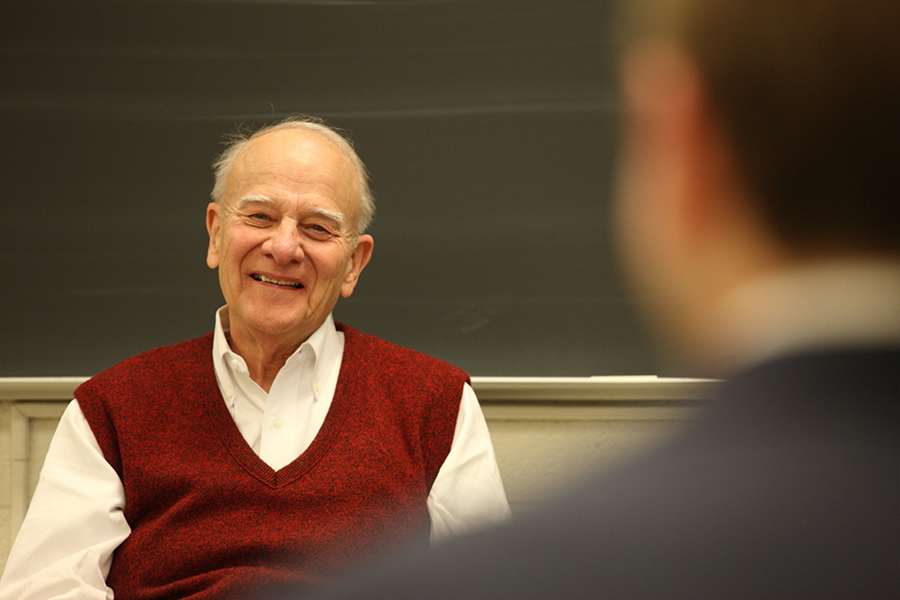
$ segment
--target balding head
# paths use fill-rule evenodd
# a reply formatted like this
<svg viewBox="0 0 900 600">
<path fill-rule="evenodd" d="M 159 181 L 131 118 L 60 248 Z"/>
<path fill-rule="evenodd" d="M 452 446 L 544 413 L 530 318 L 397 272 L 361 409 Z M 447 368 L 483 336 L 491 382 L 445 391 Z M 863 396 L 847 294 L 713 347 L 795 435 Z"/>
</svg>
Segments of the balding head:
<svg viewBox="0 0 900 600">
<path fill-rule="evenodd" d="M 229 175 L 236 158 L 249 142 L 269 133 L 284 130 L 302 130 L 321 136 L 330 142 L 345 155 L 354 168 L 359 207 L 356 228 L 356 234 L 364 233 L 370 224 L 375 212 L 374 199 L 369 186 L 367 170 L 348 139 L 337 130 L 316 119 L 309 117 L 291 117 L 277 123 L 263 127 L 253 133 L 232 135 L 226 148 L 214 163 L 215 181 L 211 196 L 215 202 L 222 203 Z"/>
</svg>

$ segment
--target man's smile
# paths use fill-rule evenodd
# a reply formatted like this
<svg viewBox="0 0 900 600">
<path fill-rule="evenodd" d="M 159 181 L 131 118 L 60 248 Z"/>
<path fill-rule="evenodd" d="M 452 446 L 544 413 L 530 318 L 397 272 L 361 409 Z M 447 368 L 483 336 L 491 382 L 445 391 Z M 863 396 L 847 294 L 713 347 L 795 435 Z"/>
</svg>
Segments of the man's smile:
<svg viewBox="0 0 900 600">
<path fill-rule="evenodd" d="M 268 283 L 277 285 L 295 288 L 301 288 L 303 287 L 302 283 L 276 279 L 261 274 L 255 273 L 250 276 L 256 280 L 264 283 Z"/>
</svg>

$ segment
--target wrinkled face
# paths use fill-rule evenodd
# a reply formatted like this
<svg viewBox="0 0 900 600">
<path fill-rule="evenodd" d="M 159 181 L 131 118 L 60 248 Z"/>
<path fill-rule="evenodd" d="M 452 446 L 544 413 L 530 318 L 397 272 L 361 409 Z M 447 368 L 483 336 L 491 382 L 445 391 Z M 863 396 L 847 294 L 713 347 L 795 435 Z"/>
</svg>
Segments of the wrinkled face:
<svg viewBox="0 0 900 600">
<path fill-rule="evenodd" d="M 229 173 L 221 204 L 211 203 L 207 211 L 207 225 L 210 238 L 207 261 L 210 268 L 218 268 L 220 284 L 229 312 L 232 341 L 264 336 L 281 344 L 298 346 L 322 324 L 335 305 L 339 296 L 350 297 L 360 273 L 370 257 L 373 243 L 369 235 L 357 236 L 358 194 L 355 169 L 341 151 L 315 132 L 288 129 L 271 132 L 249 142 L 238 155 Z"/>
</svg>

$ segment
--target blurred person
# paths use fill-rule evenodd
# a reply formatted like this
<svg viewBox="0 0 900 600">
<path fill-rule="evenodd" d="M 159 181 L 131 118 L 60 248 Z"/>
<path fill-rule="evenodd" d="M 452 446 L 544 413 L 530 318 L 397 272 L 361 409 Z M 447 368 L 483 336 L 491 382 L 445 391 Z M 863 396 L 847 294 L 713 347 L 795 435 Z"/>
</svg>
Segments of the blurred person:
<svg viewBox="0 0 900 600">
<path fill-rule="evenodd" d="M 900 132 L 900 12 L 895 3 L 873 0 L 633 0 L 623 10 L 622 92 L 627 114 L 615 209 L 618 243 L 625 269 L 663 348 L 684 372 L 726 378 L 705 414 L 659 451 L 639 457 L 614 473 L 589 478 L 538 513 L 360 575 L 314 598 L 423 599 L 540 599 L 573 598 L 634 599 L 791 598 L 898 599 L 900 590 L 900 170 L 895 163 Z"/>
<path fill-rule="evenodd" d="M 0 586 L 2 598 L 227 598 L 266 582 L 320 584 L 337 570 L 411 544 L 426 543 L 510 517 L 486 423 L 466 373 L 450 365 L 335 323 L 331 313 L 339 297 L 350 296 L 373 253 L 373 237 L 364 233 L 375 210 L 365 168 L 346 138 L 316 120 L 295 117 L 233 141 L 217 162 L 215 187 L 206 214 L 209 267 L 217 270 L 226 305 L 217 312 L 213 334 L 135 356 L 90 379 L 76 391 L 52 441 L 33 500 L 9 558 Z"/>
</svg>

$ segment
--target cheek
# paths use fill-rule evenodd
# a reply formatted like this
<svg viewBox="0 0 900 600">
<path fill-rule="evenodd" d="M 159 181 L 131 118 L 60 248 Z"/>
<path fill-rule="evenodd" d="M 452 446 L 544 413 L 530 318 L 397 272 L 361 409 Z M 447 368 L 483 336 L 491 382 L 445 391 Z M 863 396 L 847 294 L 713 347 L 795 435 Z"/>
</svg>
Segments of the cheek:
<svg viewBox="0 0 900 600">
<path fill-rule="evenodd" d="M 620 165 L 616 192 L 614 217 L 616 241 L 620 264 L 636 298 L 644 305 L 655 305 L 668 295 L 669 281 L 674 272 L 674 249 L 671 241 L 673 217 L 667 209 L 666 194 L 670 193 L 659 176 L 659 172 L 651 167 L 645 157 L 631 155 L 624 158 Z"/>
<path fill-rule="evenodd" d="M 333 295 L 335 288 L 339 288 L 348 270 L 348 261 L 342 248 L 335 248 L 330 247 L 310 249 L 306 251 L 306 259 L 311 263 L 316 275 L 316 288 L 321 294 Z"/>
<path fill-rule="evenodd" d="M 630 129 L 619 164 L 616 193 L 619 228 L 627 246 L 650 249 L 654 246 L 666 246 L 665 237 L 677 223 L 678 199 L 683 190 L 678 161 L 652 136 L 642 132 L 641 128 L 633 125 Z"/>
<path fill-rule="evenodd" d="M 351 264 L 351 252 L 346 244 L 342 243 L 338 246 L 330 249 L 329 256 L 329 262 L 334 280 L 343 280 L 350 268 Z"/>
<path fill-rule="evenodd" d="M 653 216 L 652 204 L 647 199 L 653 195 L 649 183 L 638 162 L 631 155 L 626 155 L 619 164 L 615 195 L 614 216 L 616 242 L 621 264 L 629 277 L 638 279 L 648 250 L 644 247 Z"/>
<path fill-rule="evenodd" d="M 260 246 L 262 242 L 259 238 L 252 230 L 248 231 L 241 229 L 233 229 L 221 237 L 219 248 L 219 259 L 222 264 L 235 268 L 250 254 L 254 248 Z"/>
<path fill-rule="evenodd" d="M 638 307 L 642 318 L 661 350 L 667 354 L 679 349 L 683 338 L 682 328 L 687 324 L 689 314 L 685 308 L 691 288 L 691 271 L 685 263 L 676 225 L 677 217 L 665 201 L 665 190 L 648 184 L 647 179 L 639 177 L 640 173 L 631 172 L 632 182 L 619 192 L 616 223 L 620 258 L 632 296 Z"/>
</svg>

